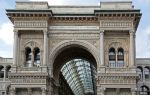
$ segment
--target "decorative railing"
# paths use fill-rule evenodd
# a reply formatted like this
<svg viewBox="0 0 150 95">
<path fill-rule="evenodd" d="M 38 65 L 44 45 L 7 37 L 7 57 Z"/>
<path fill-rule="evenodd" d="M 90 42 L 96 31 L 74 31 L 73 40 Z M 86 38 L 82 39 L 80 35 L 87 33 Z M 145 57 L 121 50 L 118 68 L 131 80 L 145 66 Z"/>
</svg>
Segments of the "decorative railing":
<svg viewBox="0 0 150 95">
<path fill-rule="evenodd" d="M 18 68 L 18 71 L 42 71 L 42 68 L 40 67 L 22 67 Z"/>
<path fill-rule="evenodd" d="M 135 69 L 125 68 L 106 68 L 106 73 L 136 73 L 136 70 Z"/>
<path fill-rule="evenodd" d="M 13 63 L 13 58 L 0 58 L 0 63 Z"/>
<path fill-rule="evenodd" d="M 0 82 L 9 81 L 10 81 L 7 77 L 4 81 L 4 78 L 0 78 Z"/>
</svg>

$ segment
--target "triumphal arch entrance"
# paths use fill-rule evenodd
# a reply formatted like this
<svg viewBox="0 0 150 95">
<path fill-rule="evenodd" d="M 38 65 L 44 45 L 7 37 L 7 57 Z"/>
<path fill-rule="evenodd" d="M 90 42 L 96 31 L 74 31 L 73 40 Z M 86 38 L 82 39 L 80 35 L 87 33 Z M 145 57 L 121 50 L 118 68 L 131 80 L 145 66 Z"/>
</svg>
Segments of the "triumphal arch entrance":
<svg viewBox="0 0 150 95">
<path fill-rule="evenodd" d="M 16 9 L 7 9 L 7 15 L 14 25 L 14 61 L 12 66 L 11 71 L 8 75 L 11 82 L 10 86 L 8 88 L 8 95 L 136 95 L 136 84 L 137 76 L 135 64 L 135 35 L 141 16 L 140 10 L 134 8 L 131 1 L 127 1 L 119 2 L 101 2 L 100 5 L 94 6 L 51 6 L 46 2 L 16 2 Z"/>
</svg>

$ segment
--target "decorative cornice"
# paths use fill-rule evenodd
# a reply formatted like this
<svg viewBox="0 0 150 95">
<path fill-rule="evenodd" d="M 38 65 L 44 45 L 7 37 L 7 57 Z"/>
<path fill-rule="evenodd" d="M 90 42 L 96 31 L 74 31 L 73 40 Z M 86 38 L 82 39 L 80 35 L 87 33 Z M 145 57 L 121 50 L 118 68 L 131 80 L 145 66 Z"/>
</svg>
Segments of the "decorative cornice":
<svg viewBox="0 0 150 95">
<path fill-rule="evenodd" d="M 40 72 L 35 73 L 34 71 L 34 73 L 30 72 L 24 73 L 19 72 L 17 73 L 9 73 L 9 77 L 10 79 L 14 77 L 47 77 L 48 75 L 48 73 Z"/>
<path fill-rule="evenodd" d="M 94 16 L 54 16 L 50 18 L 50 22 L 55 21 L 63 21 L 76 22 L 84 22 L 84 21 L 88 22 L 92 22 L 99 21 L 97 20 L 99 19 Z"/>
<path fill-rule="evenodd" d="M 25 18 L 38 18 L 39 19 L 40 18 L 45 19 L 43 18 L 48 18 L 52 16 L 52 11 L 50 10 L 5 10 L 7 11 L 7 15 L 12 22 L 15 22 L 13 21 L 17 18 L 22 18 L 20 19 Z"/>
</svg>

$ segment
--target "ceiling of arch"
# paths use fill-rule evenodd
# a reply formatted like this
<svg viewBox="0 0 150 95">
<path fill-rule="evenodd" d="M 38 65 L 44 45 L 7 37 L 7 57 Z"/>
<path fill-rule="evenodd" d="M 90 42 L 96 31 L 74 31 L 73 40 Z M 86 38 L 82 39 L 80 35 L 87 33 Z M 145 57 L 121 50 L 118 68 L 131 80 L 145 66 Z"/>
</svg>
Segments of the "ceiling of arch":
<svg viewBox="0 0 150 95">
<path fill-rule="evenodd" d="M 89 94 L 94 95 L 96 87 L 95 89 L 95 82 L 96 68 L 91 64 L 87 61 L 82 59 L 74 59 L 68 62 L 62 67 L 61 71 L 63 75 L 67 81 L 70 87 L 74 93 L 76 95 L 82 95 Z"/>
</svg>

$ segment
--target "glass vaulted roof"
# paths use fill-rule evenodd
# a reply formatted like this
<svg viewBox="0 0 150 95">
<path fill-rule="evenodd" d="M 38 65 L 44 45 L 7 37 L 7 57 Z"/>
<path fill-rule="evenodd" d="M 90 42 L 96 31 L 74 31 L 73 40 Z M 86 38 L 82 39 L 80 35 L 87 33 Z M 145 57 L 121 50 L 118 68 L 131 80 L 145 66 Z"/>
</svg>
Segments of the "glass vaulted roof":
<svg viewBox="0 0 150 95">
<path fill-rule="evenodd" d="M 96 89 L 95 84 L 95 80 L 96 70 L 94 66 L 87 61 L 82 59 L 74 59 L 68 62 L 62 67 L 61 71 L 63 75 L 67 81 L 68 83 L 75 95 L 95 95 L 95 91 Z"/>
</svg>

